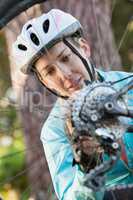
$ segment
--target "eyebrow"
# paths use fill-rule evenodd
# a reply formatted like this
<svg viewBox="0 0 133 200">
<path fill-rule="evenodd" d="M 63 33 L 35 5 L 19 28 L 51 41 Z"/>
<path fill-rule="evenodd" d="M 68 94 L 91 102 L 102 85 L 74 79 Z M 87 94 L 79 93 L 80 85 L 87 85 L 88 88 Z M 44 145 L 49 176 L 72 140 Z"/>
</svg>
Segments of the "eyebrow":
<svg viewBox="0 0 133 200">
<path fill-rule="evenodd" d="M 67 48 L 66 48 L 64 49 L 63 49 L 57 57 L 57 58 L 61 57 L 61 56 Z"/>
<path fill-rule="evenodd" d="M 67 48 L 66 48 L 62 50 L 56 58 L 60 58 L 64 52 Z M 45 70 L 52 65 L 50 64 L 49 64 L 45 66 Z M 44 68 L 41 70 L 42 71 Z"/>
</svg>

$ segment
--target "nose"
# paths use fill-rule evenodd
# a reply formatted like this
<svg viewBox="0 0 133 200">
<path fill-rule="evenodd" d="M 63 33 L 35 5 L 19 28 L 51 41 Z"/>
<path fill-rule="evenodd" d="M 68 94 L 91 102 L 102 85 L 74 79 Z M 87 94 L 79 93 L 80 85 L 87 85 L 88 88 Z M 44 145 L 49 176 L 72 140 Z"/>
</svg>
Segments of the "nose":
<svg viewBox="0 0 133 200">
<path fill-rule="evenodd" d="M 62 65 L 64 66 L 61 66 L 58 68 L 60 72 L 60 76 L 61 80 L 63 86 L 67 89 L 73 85 L 73 72 L 71 68 L 69 67 L 71 66 Z"/>
<path fill-rule="evenodd" d="M 66 78 L 64 79 L 71 79 L 72 75 L 72 73 L 73 73 L 71 68 L 69 66 L 63 65 L 64 66 L 60 66 L 58 67 L 60 71 L 63 76 L 64 77 Z"/>
</svg>

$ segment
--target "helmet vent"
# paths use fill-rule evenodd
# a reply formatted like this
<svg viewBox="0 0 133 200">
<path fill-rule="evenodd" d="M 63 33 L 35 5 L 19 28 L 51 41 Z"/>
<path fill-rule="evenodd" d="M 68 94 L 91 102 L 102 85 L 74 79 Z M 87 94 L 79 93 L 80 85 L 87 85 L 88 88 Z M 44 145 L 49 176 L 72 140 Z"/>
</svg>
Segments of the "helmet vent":
<svg viewBox="0 0 133 200">
<path fill-rule="evenodd" d="M 26 51 L 27 49 L 27 47 L 26 46 L 22 44 L 18 44 L 18 48 L 21 50 Z"/>
<path fill-rule="evenodd" d="M 26 29 L 28 30 L 28 29 L 32 27 L 32 26 L 33 25 L 29 24 Z"/>
<path fill-rule="evenodd" d="M 48 32 L 50 23 L 48 19 L 44 21 L 43 25 L 43 29 L 46 34 Z"/>
<path fill-rule="evenodd" d="M 37 34 L 31 33 L 30 36 L 31 39 L 34 44 L 38 46 L 40 43 L 38 37 L 35 35 Z"/>
</svg>

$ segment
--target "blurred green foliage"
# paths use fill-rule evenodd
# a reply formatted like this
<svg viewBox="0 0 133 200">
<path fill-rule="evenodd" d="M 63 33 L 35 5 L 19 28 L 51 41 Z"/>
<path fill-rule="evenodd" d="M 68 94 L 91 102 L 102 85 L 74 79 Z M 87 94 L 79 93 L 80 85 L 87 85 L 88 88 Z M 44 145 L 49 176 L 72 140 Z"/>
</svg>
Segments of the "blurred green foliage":
<svg viewBox="0 0 133 200">
<path fill-rule="evenodd" d="M 115 2 L 115 6 L 113 11 L 112 20 L 112 25 L 114 33 L 115 38 L 116 40 L 117 48 L 119 48 L 120 43 L 122 43 L 120 48 L 119 52 L 121 56 L 123 65 L 124 66 L 124 70 L 129 71 L 133 71 L 133 69 L 131 69 L 131 66 L 133 66 L 133 1 L 129 0 L 116 0 Z M 123 43 L 122 41 L 123 39 Z"/>
<path fill-rule="evenodd" d="M 5 92 L 11 84 L 10 75 L 9 62 L 8 58 L 7 54 L 8 55 L 7 51 L 6 42 L 3 32 L 0 32 L 0 97 L 4 95 Z"/>
<path fill-rule="evenodd" d="M 13 177 L 14 177 L 26 168 L 25 155 L 26 151 L 22 151 L 25 149 L 24 139 L 23 141 L 23 135 L 21 127 L 21 123 L 16 109 L 13 105 L 11 105 L 6 102 L 6 98 L 2 98 L 4 97 L 9 87 L 11 87 L 10 75 L 9 64 L 6 46 L 6 42 L 5 39 L 4 34 L 1 33 L 0 36 L 0 101 L 5 99 L 4 105 L 2 107 L 0 103 L 0 193 L 3 195 L 4 199 L 9 199 L 7 194 L 8 194 L 10 190 L 15 189 L 16 193 L 21 194 L 25 189 L 28 185 L 27 176 L 27 172 L 13 179 Z M 23 196 L 23 200 L 27 200 L 29 196 L 29 189 Z M 13 189 L 7 189 L 7 188 L 8 183 L 10 186 Z M 16 153 L 16 152 L 20 152 L 21 153 Z"/>
<path fill-rule="evenodd" d="M 0 131 L 2 131 L 9 135 L 10 134 L 12 135 L 13 130 L 17 129 L 17 127 L 20 127 L 19 117 L 18 119 L 17 115 L 16 110 L 13 106 L 9 105 L 8 107 L 4 108 L 0 107 Z"/>
<path fill-rule="evenodd" d="M 6 137 L 3 135 L 0 136 L 1 138 L 0 138 L 2 141 L 2 138 L 10 141 L 9 139 L 11 139 L 11 141 L 10 143 L 6 143 L 5 145 L 1 145 L 0 152 L 0 176 L 1 184 L 3 181 L 3 186 L 7 183 L 11 183 L 14 187 L 19 188 L 24 188 L 26 183 L 26 179 L 24 175 L 14 178 L 16 179 L 10 178 L 14 176 L 15 176 L 25 168 L 25 161 L 24 163 L 25 157 L 25 151 L 22 150 L 26 147 L 24 147 L 23 137 L 21 133 L 18 131 L 11 137 L 13 138 L 10 138 L 11 136 Z M 15 152 L 21 152 L 19 153 L 15 154 L 17 153 Z M 0 188 L 2 188 L 1 186 Z"/>
<path fill-rule="evenodd" d="M 17 114 L 16 109 L 15 107 L 11 105 L 7 105 L 6 107 L 0 107 L 0 192 L 3 194 L 5 199 L 6 199 L 7 192 L 11 190 L 6 190 L 5 188 L 7 184 L 10 184 L 11 188 L 13 188 L 20 193 L 24 190 L 27 185 L 28 181 L 27 180 L 27 176 L 26 172 L 20 176 L 13 178 L 14 177 L 26 168 L 25 155 L 26 151 L 25 150 L 24 138 L 23 137 L 20 119 Z"/>
</svg>

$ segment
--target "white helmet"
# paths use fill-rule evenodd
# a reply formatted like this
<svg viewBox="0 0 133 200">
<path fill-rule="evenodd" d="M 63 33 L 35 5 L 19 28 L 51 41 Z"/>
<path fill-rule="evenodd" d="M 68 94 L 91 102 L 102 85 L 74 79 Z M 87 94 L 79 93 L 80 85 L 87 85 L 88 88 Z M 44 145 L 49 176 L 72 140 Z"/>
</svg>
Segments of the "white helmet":
<svg viewBox="0 0 133 200">
<path fill-rule="evenodd" d="M 43 51 L 47 48 L 49 48 L 62 39 L 62 38 L 67 37 L 72 35 L 79 30 L 80 31 L 82 32 L 82 27 L 79 21 L 71 15 L 60 10 L 56 9 L 53 9 L 46 14 L 44 14 L 37 18 L 35 18 L 29 21 L 24 25 L 21 33 L 17 38 L 17 39 L 13 45 L 13 53 L 17 65 L 23 73 L 28 74 L 31 70 L 32 63 L 39 57 L 42 51 L 43 49 Z"/>
</svg>

